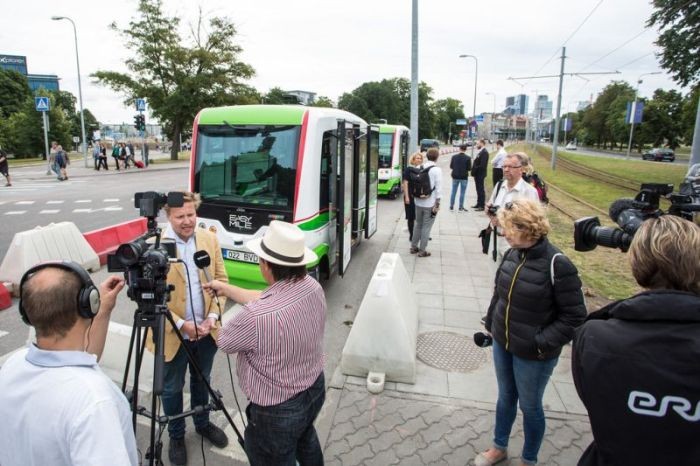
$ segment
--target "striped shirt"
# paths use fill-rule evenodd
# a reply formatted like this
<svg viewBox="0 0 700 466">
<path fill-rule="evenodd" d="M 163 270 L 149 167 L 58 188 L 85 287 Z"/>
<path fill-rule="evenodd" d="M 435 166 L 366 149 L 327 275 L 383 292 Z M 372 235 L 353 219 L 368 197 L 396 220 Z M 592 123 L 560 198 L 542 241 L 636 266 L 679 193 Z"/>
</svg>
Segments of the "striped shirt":
<svg viewBox="0 0 700 466">
<path fill-rule="evenodd" d="M 241 388 L 251 402 L 261 406 L 271 406 L 284 402 L 313 385 L 324 367 L 323 341 L 326 307 L 325 295 L 319 283 L 309 276 L 297 281 L 284 280 L 276 282 L 266 289 L 257 300 L 243 306 L 242 310 L 222 328 L 219 334 L 217 343 L 219 348 L 226 353 L 237 353 L 237 372 Z"/>
</svg>

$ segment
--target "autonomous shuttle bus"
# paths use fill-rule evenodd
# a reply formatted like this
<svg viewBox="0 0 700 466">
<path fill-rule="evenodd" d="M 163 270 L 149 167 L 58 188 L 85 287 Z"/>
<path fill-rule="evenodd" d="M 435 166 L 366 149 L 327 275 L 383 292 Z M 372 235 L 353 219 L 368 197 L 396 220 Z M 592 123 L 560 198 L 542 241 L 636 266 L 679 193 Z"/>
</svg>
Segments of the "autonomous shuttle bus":
<svg viewBox="0 0 700 466">
<path fill-rule="evenodd" d="M 201 193 L 202 203 L 198 211 L 198 225 L 217 234 L 230 282 L 251 289 L 265 288 L 266 284 L 259 269 L 258 257 L 245 247 L 247 241 L 263 235 L 271 220 L 283 220 L 295 224 L 305 232 L 307 246 L 316 252 L 319 261 L 308 265 L 310 273 L 319 279 L 337 273 L 343 275 L 349 264 L 353 247 L 373 235 L 377 228 L 377 208 L 379 131 L 355 115 L 341 110 L 290 105 L 247 105 L 202 109 L 194 121 L 192 153 L 190 165 L 190 190 Z"/>
<path fill-rule="evenodd" d="M 388 196 L 395 200 L 401 190 L 401 180 L 403 168 L 407 166 L 408 151 L 410 136 L 410 130 L 406 126 L 382 124 L 379 128 L 379 170 L 378 175 L 379 181 L 379 185 L 378 189 L 379 195 Z"/>
</svg>

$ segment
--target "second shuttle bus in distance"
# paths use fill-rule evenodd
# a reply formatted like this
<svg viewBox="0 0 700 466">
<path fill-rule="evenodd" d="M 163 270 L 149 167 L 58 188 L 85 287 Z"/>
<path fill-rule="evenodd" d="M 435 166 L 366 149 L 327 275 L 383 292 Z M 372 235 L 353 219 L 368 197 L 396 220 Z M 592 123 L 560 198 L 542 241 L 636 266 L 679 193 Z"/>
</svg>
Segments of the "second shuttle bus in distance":
<svg viewBox="0 0 700 466">
<path fill-rule="evenodd" d="M 246 105 L 202 109 L 194 120 L 190 173 L 190 189 L 201 194 L 202 204 L 198 211 L 198 225 L 217 233 L 230 282 L 251 289 L 265 288 L 266 284 L 260 272 L 258 257 L 244 246 L 248 240 L 263 235 L 271 220 L 283 220 L 297 225 L 305 232 L 307 246 L 315 251 L 320 260 L 307 266 L 316 278 L 327 277 L 336 272 L 342 276 L 349 264 L 354 247 L 377 232 L 377 210 L 379 131 L 355 115 L 342 110 L 291 105 Z"/>
<path fill-rule="evenodd" d="M 401 125 L 380 124 L 379 127 L 379 170 L 378 174 L 379 180 L 379 194 L 394 199 L 401 193 L 401 185 L 402 171 L 407 165 L 408 152 L 410 136 L 410 129 Z"/>
</svg>

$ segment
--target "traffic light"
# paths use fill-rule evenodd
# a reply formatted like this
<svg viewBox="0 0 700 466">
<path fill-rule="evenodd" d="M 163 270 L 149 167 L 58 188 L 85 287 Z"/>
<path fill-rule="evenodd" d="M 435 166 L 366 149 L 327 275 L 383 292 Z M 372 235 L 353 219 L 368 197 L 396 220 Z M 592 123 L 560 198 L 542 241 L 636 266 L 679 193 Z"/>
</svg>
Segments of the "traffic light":
<svg viewBox="0 0 700 466">
<path fill-rule="evenodd" d="M 144 114 L 140 114 L 140 125 L 139 129 L 142 131 L 145 131 L 146 129 L 145 115 Z"/>
<path fill-rule="evenodd" d="M 140 130 L 141 115 L 139 114 L 138 114 L 134 116 L 134 127 L 135 129 Z"/>
</svg>

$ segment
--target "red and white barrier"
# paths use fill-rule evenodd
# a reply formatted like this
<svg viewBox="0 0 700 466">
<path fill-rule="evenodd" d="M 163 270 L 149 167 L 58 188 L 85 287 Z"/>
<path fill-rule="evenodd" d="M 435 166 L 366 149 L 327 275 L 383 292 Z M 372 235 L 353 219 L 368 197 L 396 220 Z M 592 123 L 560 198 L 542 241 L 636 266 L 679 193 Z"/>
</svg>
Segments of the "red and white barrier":
<svg viewBox="0 0 700 466">
<path fill-rule="evenodd" d="M 147 228 L 147 218 L 138 218 L 133 220 L 127 221 L 119 224 L 88 232 L 83 234 L 87 242 L 99 257 L 99 264 L 104 265 L 107 261 L 107 255 L 115 251 L 120 244 L 132 241 L 146 232 Z"/>
</svg>

